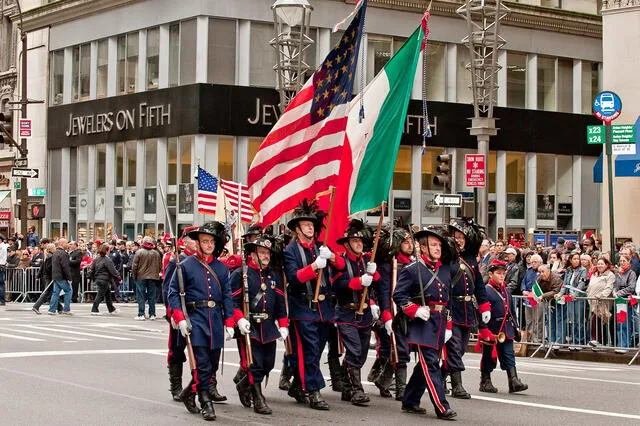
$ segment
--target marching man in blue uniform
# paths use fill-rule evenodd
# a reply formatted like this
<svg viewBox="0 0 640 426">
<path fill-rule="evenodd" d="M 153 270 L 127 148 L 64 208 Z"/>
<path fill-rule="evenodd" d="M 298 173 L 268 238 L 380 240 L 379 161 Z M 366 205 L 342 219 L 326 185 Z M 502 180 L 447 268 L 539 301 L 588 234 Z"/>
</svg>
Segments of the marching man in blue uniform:
<svg viewBox="0 0 640 426">
<path fill-rule="evenodd" d="M 509 393 L 520 392 L 528 389 L 528 385 L 524 384 L 518 377 L 516 369 L 516 363 L 513 345 L 513 339 L 519 339 L 520 332 L 517 327 L 518 322 L 515 313 L 513 299 L 505 285 L 506 263 L 495 258 L 489 265 L 488 269 L 489 279 L 486 290 L 487 297 L 491 306 L 492 319 L 487 323 L 488 333 L 479 334 L 479 343 L 482 347 L 481 370 L 481 381 L 479 390 L 483 392 L 495 393 L 499 390 L 491 382 L 491 372 L 497 367 L 497 359 L 499 359 L 501 369 L 506 371 L 508 376 Z"/>
<path fill-rule="evenodd" d="M 225 340 L 233 339 L 234 331 L 233 302 L 227 267 L 217 259 L 226 243 L 226 234 L 223 223 L 209 222 L 188 233 L 189 238 L 197 241 L 197 253 L 189 257 L 181 264 L 182 283 L 178 273 L 174 273 L 169 287 L 168 296 L 171 316 L 184 338 L 190 333 L 196 365 L 196 371 L 194 389 L 198 394 L 202 415 L 205 420 L 215 420 L 216 416 L 209 388 L 211 381 L 215 381 L 221 353 Z M 180 293 L 182 284 L 184 288 L 184 300 L 187 312 L 184 312 Z M 189 329 L 185 314 L 189 316 L 193 328 Z"/>
<path fill-rule="evenodd" d="M 320 390 L 326 386 L 320 367 L 320 360 L 330 332 L 330 328 L 334 326 L 334 309 L 332 300 L 331 277 L 334 269 L 344 270 L 344 259 L 336 255 L 327 247 L 320 244 L 316 239 L 321 229 L 324 213 L 318 210 L 314 202 L 310 204 L 305 200 L 293 211 L 293 217 L 286 226 L 295 234 L 294 239 L 284 250 L 284 268 L 287 281 L 290 327 L 290 337 L 293 353 L 291 365 L 294 378 L 287 393 L 301 403 L 308 402 L 311 409 L 328 410 L 329 406 L 320 394 Z M 318 298 L 315 302 L 315 294 L 319 273 L 321 277 Z"/>
<path fill-rule="evenodd" d="M 472 396 L 463 388 L 461 372 L 465 370 L 463 359 L 469 340 L 471 330 L 476 322 L 479 328 L 485 328 L 491 317 L 491 309 L 486 297 L 485 285 L 479 269 L 476 257 L 484 237 L 482 230 L 472 219 L 462 218 L 464 219 L 451 219 L 448 226 L 450 234 L 454 237 L 459 255 L 457 262 L 452 264 L 452 278 L 450 298 L 450 306 L 452 317 L 452 337 L 446 344 L 444 350 L 442 372 L 443 382 L 446 382 L 446 376 L 451 375 L 451 396 L 455 398 L 468 399 Z M 479 310 L 480 318 L 476 321 Z"/>
<path fill-rule="evenodd" d="M 334 277 L 333 287 L 337 298 L 337 304 L 335 312 L 335 319 L 340 338 L 344 345 L 346 353 L 343 364 L 347 378 L 343 385 L 342 400 L 360 406 L 367 405 L 371 399 L 365 394 L 361 379 L 361 369 L 367 358 L 372 327 L 374 322 L 380 317 L 380 308 L 368 296 L 365 309 L 359 314 L 361 300 L 365 288 L 378 284 L 380 277 L 376 270 L 376 264 L 370 260 L 370 256 L 363 254 L 364 242 L 370 243 L 372 232 L 361 220 L 352 220 L 342 238 L 337 240 L 337 244 L 342 244 L 345 248 L 345 253 L 341 255 L 345 262 L 345 269 Z"/>
<path fill-rule="evenodd" d="M 252 366 L 247 365 L 247 345 L 244 338 L 237 339 L 241 358 L 241 368 L 244 373 L 238 380 L 237 387 L 242 404 L 249 407 L 253 401 L 254 412 L 261 414 L 271 414 L 272 410 L 267 404 L 261 388 L 261 383 L 274 367 L 275 361 L 277 339 L 285 340 L 289 334 L 281 271 L 271 269 L 270 263 L 274 247 L 272 241 L 265 235 L 258 235 L 253 241 L 244 245 L 247 256 L 247 278 L 249 309 L 249 320 L 243 314 L 243 289 L 244 285 L 243 268 L 236 269 L 231 276 L 231 284 L 235 305 L 234 314 L 240 333 L 244 336 L 250 334 L 251 342 Z"/>
<path fill-rule="evenodd" d="M 427 389 L 438 418 L 448 420 L 454 418 L 457 414 L 448 404 L 441 378 L 440 357 L 441 349 L 452 334 L 450 321 L 447 317 L 447 310 L 451 280 L 450 263 L 454 254 L 443 230 L 435 227 L 430 227 L 416 233 L 415 238 L 420 244 L 420 256 L 417 261 L 404 268 L 399 274 L 398 281 L 393 297 L 394 301 L 410 319 L 408 326 L 408 342 L 416 346 L 419 360 L 406 387 L 402 407 L 403 412 L 418 414 L 425 414 L 426 410 L 419 405 L 422 396 Z"/>
</svg>

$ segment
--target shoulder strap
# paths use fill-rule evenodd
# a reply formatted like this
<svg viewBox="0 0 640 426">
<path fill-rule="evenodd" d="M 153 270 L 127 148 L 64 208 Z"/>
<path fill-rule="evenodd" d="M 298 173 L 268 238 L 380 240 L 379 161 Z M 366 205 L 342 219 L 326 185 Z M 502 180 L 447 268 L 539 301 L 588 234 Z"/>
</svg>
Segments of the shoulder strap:
<svg viewBox="0 0 640 426">
<path fill-rule="evenodd" d="M 296 241 L 296 244 L 298 248 L 303 266 L 304 267 L 308 266 L 308 263 L 306 259 L 306 255 L 300 243 Z M 303 284 L 305 284 L 307 294 L 307 298 L 311 299 L 312 298 L 313 298 L 314 293 L 314 289 L 312 285 L 311 281 L 307 281 Z M 315 247 L 314 245 L 314 249 L 316 249 Z"/>
<path fill-rule="evenodd" d="M 424 301 L 424 294 L 428 288 L 432 285 L 433 281 L 437 278 L 437 274 L 430 270 L 421 258 L 418 261 L 418 276 L 420 284 L 423 299 Z M 424 266 L 426 270 L 430 273 L 431 273 L 431 278 L 423 288 L 422 284 L 422 275 L 419 267 L 420 265 Z"/>
<path fill-rule="evenodd" d="M 211 268 L 209 264 L 203 260 L 197 255 L 192 256 L 203 266 L 204 266 L 207 271 L 213 276 L 221 292 L 222 292 L 221 284 L 219 278 L 212 268 Z"/>
</svg>

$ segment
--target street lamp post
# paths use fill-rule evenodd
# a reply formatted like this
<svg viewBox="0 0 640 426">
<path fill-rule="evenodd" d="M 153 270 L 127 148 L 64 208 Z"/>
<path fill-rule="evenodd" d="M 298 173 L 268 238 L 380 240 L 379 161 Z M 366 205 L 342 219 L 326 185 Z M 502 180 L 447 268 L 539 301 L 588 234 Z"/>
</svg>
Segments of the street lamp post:
<svg viewBox="0 0 640 426">
<path fill-rule="evenodd" d="M 311 68 L 305 60 L 305 51 L 313 44 L 313 40 L 308 36 L 311 13 L 313 9 L 307 0 L 276 0 L 272 5 L 274 24 L 274 39 L 269 43 L 276 49 L 276 62 L 273 68 L 276 73 L 276 88 L 279 92 L 280 96 L 279 108 L 282 113 L 292 99 L 302 86 Z"/>
</svg>

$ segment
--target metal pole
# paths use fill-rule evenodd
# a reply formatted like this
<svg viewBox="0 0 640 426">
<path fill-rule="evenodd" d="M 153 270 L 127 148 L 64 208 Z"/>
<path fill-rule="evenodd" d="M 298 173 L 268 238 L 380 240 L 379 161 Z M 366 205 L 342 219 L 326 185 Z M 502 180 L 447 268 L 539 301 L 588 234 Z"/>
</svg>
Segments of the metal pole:
<svg viewBox="0 0 640 426">
<path fill-rule="evenodd" d="M 476 187 L 474 187 L 473 195 L 474 211 L 474 220 L 477 224 L 478 222 L 478 188 Z"/>
<path fill-rule="evenodd" d="M 611 259 L 614 260 L 615 241 L 614 218 L 614 209 L 613 186 L 612 157 L 612 130 L 611 123 L 606 123 L 605 128 L 605 140 L 607 160 L 608 191 L 609 211 L 609 231 L 610 241 Z"/>
<path fill-rule="evenodd" d="M 478 223 L 482 226 L 488 229 L 488 190 L 487 186 L 478 188 L 478 196 L 479 210 L 477 214 L 478 218 Z M 481 154 L 485 156 L 485 171 L 484 169 L 485 176 L 488 176 L 487 171 L 488 164 L 489 144 L 490 135 L 478 135 L 477 138 L 478 142 L 477 149 L 478 154 Z M 495 125 L 492 134 L 496 135 Z"/>
<path fill-rule="evenodd" d="M 27 107 L 28 103 L 27 92 L 27 36 L 21 25 L 22 54 L 21 97 L 21 119 L 27 119 Z M 21 199 L 20 210 L 21 232 L 23 236 L 23 247 L 26 247 L 27 243 L 27 211 L 28 193 L 27 178 L 21 178 Z M 21 154 L 23 158 L 27 158 L 27 138 L 21 138 Z"/>
</svg>

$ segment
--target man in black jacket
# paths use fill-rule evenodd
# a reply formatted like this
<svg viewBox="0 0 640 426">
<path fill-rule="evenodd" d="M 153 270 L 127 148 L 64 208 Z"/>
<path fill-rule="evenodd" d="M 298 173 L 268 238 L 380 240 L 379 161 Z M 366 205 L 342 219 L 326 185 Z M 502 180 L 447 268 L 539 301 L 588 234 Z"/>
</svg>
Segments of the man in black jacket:
<svg viewBox="0 0 640 426">
<path fill-rule="evenodd" d="M 54 287 L 49 310 L 48 315 L 56 315 L 55 307 L 58 303 L 60 291 L 64 291 L 64 298 L 63 315 L 71 315 L 70 306 L 72 295 L 72 291 L 71 284 L 72 280 L 69 262 L 69 256 L 67 252 L 68 242 L 65 238 L 60 238 L 57 243 L 56 249 L 52 256 L 52 279 L 54 283 Z"/>
<path fill-rule="evenodd" d="M 69 263 L 71 274 L 72 280 L 71 284 L 72 288 L 72 302 L 77 304 L 78 300 L 78 296 L 79 286 L 81 279 L 80 263 L 82 262 L 83 254 L 82 250 L 80 250 L 76 241 L 71 241 L 69 244 L 69 248 L 70 252 L 69 257 Z"/>
</svg>

